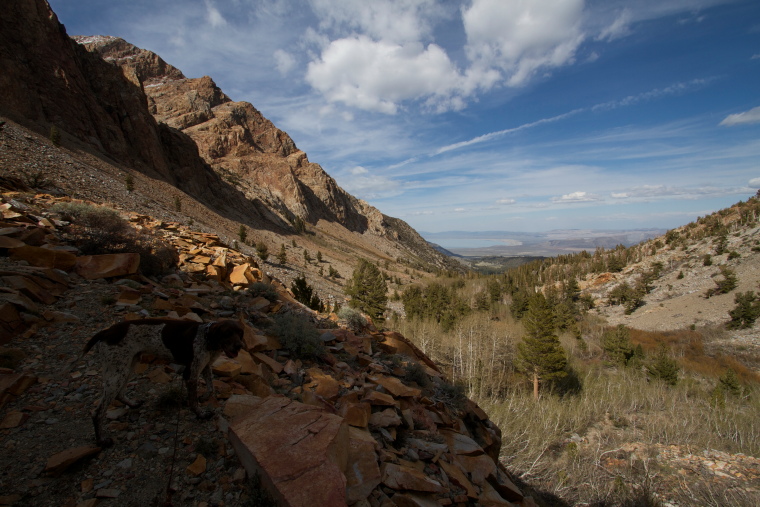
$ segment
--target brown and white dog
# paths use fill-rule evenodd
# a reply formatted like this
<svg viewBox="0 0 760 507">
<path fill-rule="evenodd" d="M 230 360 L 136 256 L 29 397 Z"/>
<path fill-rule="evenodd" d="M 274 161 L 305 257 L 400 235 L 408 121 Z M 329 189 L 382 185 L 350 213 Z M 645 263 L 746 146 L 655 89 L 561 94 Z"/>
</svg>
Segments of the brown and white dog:
<svg viewBox="0 0 760 507">
<path fill-rule="evenodd" d="M 208 392 L 213 393 L 211 365 L 223 351 L 230 358 L 236 357 L 243 344 L 243 327 L 238 321 L 227 320 L 204 324 L 191 321 L 155 318 L 120 322 L 95 334 L 84 347 L 83 355 L 93 349 L 98 353 L 103 370 L 103 396 L 92 417 L 98 445 L 105 447 L 112 445 L 113 441 L 104 435 L 104 423 L 109 405 L 116 398 L 132 408 L 141 404 L 124 396 L 123 391 L 141 354 L 145 353 L 164 358 L 184 366 L 183 377 L 187 387 L 189 405 L 198 417 L 205 419 L 212 416 L 213 412 L 202 410 L 198 404 L 198 378 L 203 374 Z"/>
</svg>

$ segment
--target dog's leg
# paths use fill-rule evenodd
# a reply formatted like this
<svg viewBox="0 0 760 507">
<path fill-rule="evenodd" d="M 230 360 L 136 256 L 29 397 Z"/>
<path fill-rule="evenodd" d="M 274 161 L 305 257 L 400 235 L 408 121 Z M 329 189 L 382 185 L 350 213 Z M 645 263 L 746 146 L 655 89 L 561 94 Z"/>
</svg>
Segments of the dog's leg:
<svg viewBox="0 0 760 507">
<path fill-rule="evenodd" d="M 204 367 L 202 371 L 202 375 L 206 385 L 206 390 L 205 394 L 201 397 L 201 401 L 204 401 L 214 396 L 214 392 L 213 379 L 210 362 Z"/>
<path fill-rule="evenodd" d="M 139 354 L 133 357 L 125 380 L 124 385 L 121 390 L 115 398 L 131 408 L 138 408 L 143 405 L 143 400 L 133 400 L 125 395 L 124 392 L 129 381 L 132 377 L 134 373 L 134 368 L 139 359 Z"/>
<path fill-rule="evenodd" d="M 210 410 L 205 410 L 200 407 L 198 401 L 198 376 L 196 375 L 186 379 L 186 384 L 190 409 L 194 412 L 199 419 L 210 419 L 214 414 L 214 412 Z"/>
<path fill-rule="evenodd" d="M 101 350 L 103 369 L 103 396 L 92 417 L 95 431 L 96 441 L 99 446 L 106 447 L 113 445 L 113 439 L 107 436 L 104 430 L 105 420 L 109 406 L 124 388 L 129 377 L 130 365 L 129 361 L 111 351 L 105 352 Z"/>
</svg>

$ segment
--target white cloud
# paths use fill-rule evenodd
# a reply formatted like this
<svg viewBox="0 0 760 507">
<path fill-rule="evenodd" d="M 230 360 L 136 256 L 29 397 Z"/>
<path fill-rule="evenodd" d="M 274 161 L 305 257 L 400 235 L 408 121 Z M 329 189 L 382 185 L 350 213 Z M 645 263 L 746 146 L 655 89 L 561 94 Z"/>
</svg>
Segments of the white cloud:
<svg viewBox="0 0 760 507">
<path fill-rule="evenodd" d="M 365 34 L 376 40 L 384 40 L 399 43 L 413 42 L 421 40 L 429 34 L 431 27 L 430 23 L 436 19 L 438 10 L 435 0 L 404 0 L 400 1 L 384 0 L 373 0 L 369 2 L 358 2 L 354 0 L 310 0 L 311 7 L 320 19 L 320 24 L 323 29 L 330 29 L 337 32 L 360 33 Z"/>
<path fill-rule="evenodd" d="M 749 186 L 752 187 L 760 187 L 760 178 L 752 178 L 748 183 Z"/>
<path fill-rule="evenodd" d="M 499 199 L 495 202 L 498 204 L 503 205 L 509 205 L 514 204 L 517 202 L 513 199 L 509 198 L 505 198 L 501 199 Z"/>
<path fill-rule="evenodd" d="M 553 197 L 552 201 L 556 203 L 576 203 L 591 202 L 600 201 L 601 199 L 599 196 L 582 191 L 578 191 L 563 195 L 560 197 Z"/>
<path fill-rule="evenodd" d="M 410 99 L 426 98 L 431 109 L 449 110 L 461 107 L 463 103 L 452 100 L 461 87 L 462 78 L 446 54 L 439 46 L 432 44 L 425 47 L 419 44 L 401 45 L 383 41 L 374 41 L 364 35 L 333 41 L 323 52 L 319 60 L 309 63 L 306 78 L 309 83 L 331 101 L 340 102 L 353 107 L 395 115 L 401 102 Z"/>
<path fill-rule="evenodd" d="M 745 112 L 729 115 L 718 125 L 727 126 L 732 126 L 746 124 L 760 123 L 760 107 L 756 107 Z"/>
<path fill-rule="evenodd" d="M 277 49 L 272 56 L 274 57 L 277 69 L 281 75 L 285 76 L 295 67 L 296 63 L 295 57 L 291 54 L 281 49 Z"/>
<path fill-rule="evenodd" d="M 463 19 L 467 40 L 466 51 L 469 58 L 476 68 L 499 68 L 505 72 L 506 83 L 511 86 L 523 86 L 540 69 L 548 69 L 561 66 L 572 62 L 578 47 L 585 37 L 581 29 L 581 22 L 584 0 L 514 0 L 507 2 L 500 0 L 473 0 L 471 6 L 463 10 Z"/>
<path fill-rule="evenodd" d="M 363 167 L 354 167 L 348 171 L 350 175 L 346 177 L 341 178 L 341 184 L 348 192 L 357 196 L 363 199 L 370 199 L 382 197 L 388 197 L 400 194 L 402 192 L 398 182 L 384 176 L 370 173 L 370 171 Z"/>
<path fill-rule="evenodd" d="M 455 212 L 459 213 L 467 211 L 466 208 L 458 207 L 454 209 L 454 213 Z"/>
<path fill-rule="evenodd" d="M 222 27 L 227 25 L 227 21 L 225 19 L 219 11 L 210 0 L 205 1 L 207 12 L 207 19 L 213 28 L 217 28 Z"/>
<path fill-rule="evenodd" d="M 597 40 L 603 40 L 610 41 L 627 36 L 631 33 L 630 24 L 632 20 L 631 10 L 625 8 L 620 14 L 610 25 L 603 29 L 597 38 Z"/>
</svg>

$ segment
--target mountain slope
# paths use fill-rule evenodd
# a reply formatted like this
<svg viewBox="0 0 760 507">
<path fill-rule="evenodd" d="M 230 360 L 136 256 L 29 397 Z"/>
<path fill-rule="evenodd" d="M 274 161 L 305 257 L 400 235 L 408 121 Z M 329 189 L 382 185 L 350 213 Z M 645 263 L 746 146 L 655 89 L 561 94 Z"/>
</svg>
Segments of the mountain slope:
<svg viewBox="0 0 760 507">
<path fill-rule="evenodd" d="M 290 138 L 259 113 L 251 104 L 231 101 L 208 77 L 190 80 L 155 54 L 139 49 L 119 39 L 97 37 L 84 40 L 94 53 L 70 39 L 45 0 L 8 1 L 0 20 L 0 62 L 6 71 L 0 78 L 0 114 L 40 133 L 47 133 L 54 124 L 62 134 L 62 144 L 77 157 L 96 157 L 100 161 L 90 164 L 108 172 L 111 178 L 122 179 L 129 175 L 149 178 L 132 195 L 118 196 L 111 192 L 108 199 L 132 199 L 134 209 L 155 198 L 169 208 L 173 199 L 194 200 L 225 220 L 209 220 L 208 211 L 191 214 L 191 206 L 183 207 L 182 213 L 227 237 L 234 237 L 240 224 L 258 232 L 252 240 L 268 242 L 272 249 L 297 233 L 292 224 L 297 218 L 311 225 L 310 236 L 303 239 L 304 248 L 322 248 L 336 252 L 336 261 L 346 262 L 341 274 L 345 273 L 360 255 L 377 261 L 403 259 L 427 269 L 455 266 L 449 259 L 429 247 L 415 231 L 401 221 L 386 216 L 368 204 L 346 193 L 318 164 L 311 163 Z M 63 191 L 76 192 L 81 186 L 71 184 L 79 175 L 62 167 L 54 184 Z M 182 191 L 161 194 L 150 187 L 152 181 L 166 183 Z M 10 171 L 23 171 L 25 167 L 10 167 Z"/>
</svg>

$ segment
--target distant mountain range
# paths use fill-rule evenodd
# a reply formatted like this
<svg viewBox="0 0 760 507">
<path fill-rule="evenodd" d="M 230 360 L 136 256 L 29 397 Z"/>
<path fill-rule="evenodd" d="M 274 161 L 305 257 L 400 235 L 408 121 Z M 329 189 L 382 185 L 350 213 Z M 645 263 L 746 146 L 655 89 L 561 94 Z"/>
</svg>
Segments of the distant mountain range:
<svg viewBox="0 0 760 507">
<path fill-rule="evenodd" d="M 648 229 L 616 230 L 571 229 L 555 230 L 543 232 L 489 231 L 465 231 L 421 232 L 422 237 L 438 246 L 439 251 L 447 251 L 458 256 L 469 257 L 514 256 L 553 256 L 586 250 L 592 252 L 598 247 L 609 249 L 620 245 L 629 246 L 664 234 L 668 230 L 657 228 Z"/>
</svg>

